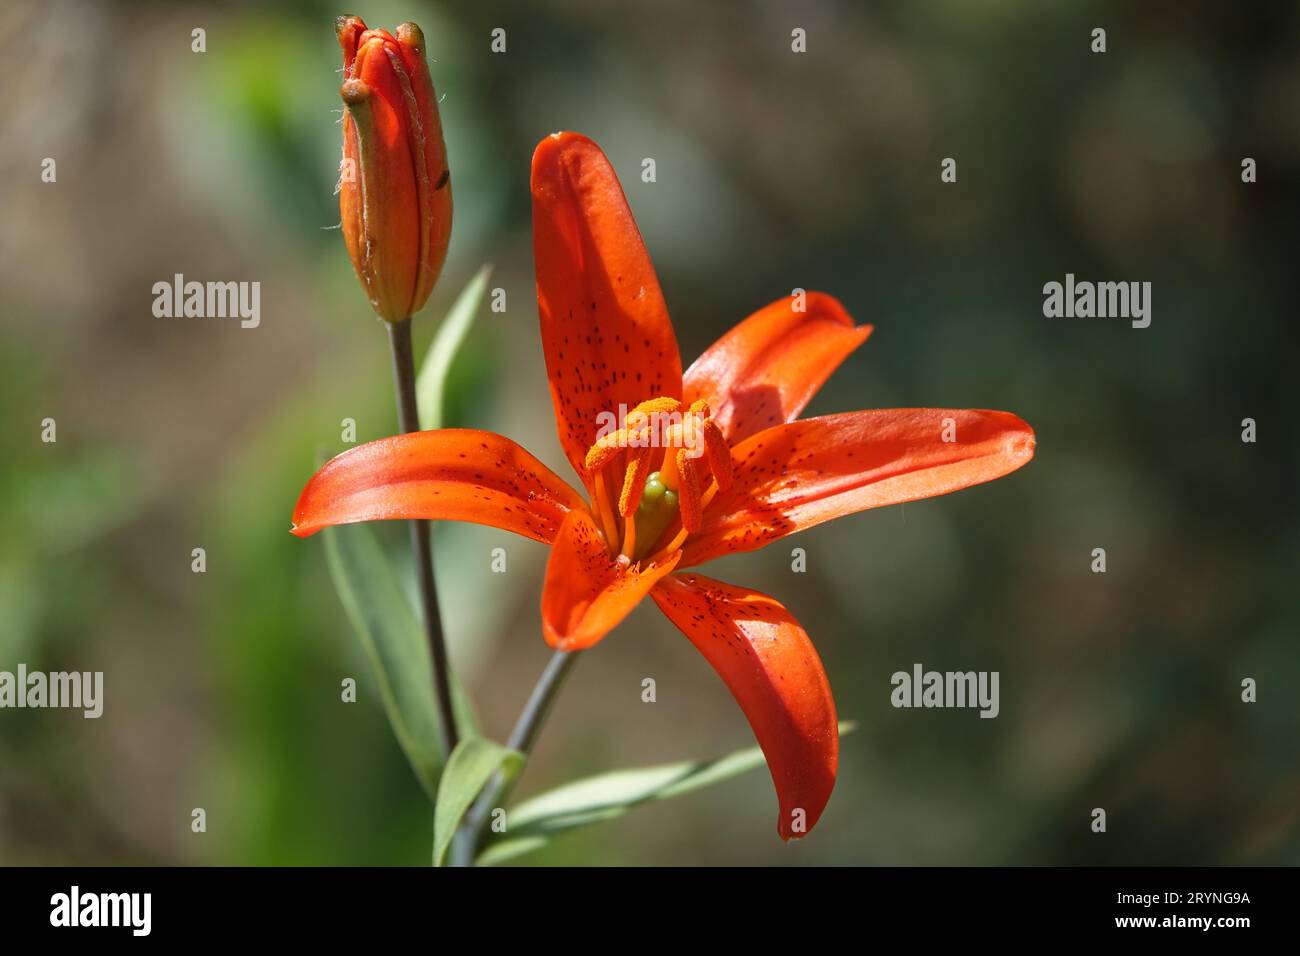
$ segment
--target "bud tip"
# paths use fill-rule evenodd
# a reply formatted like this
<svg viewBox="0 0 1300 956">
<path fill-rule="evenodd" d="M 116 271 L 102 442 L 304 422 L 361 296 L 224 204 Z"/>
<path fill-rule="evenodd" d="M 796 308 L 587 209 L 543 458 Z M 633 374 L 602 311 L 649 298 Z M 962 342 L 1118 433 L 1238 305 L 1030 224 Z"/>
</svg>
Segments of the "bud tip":
<svg viewBox="0 0 1300 956">
<path fill-rule="evenodd" d="M 415 52 L 423 54 L 425 47 L 425 40 L 423 32 L 417 24 L 407 21 L 398 26 L 396 32 L 397 39 L 402 43 L 412 48 Z"/>
<path fill-rule="evenodd" d="M 343 101 L 347 106 L 356 106 L 365 102 L 370 96 L 370 87 L 364 81 L 357 79 L 347 79 L 340 88 L 340 94 Z"/>
</svg>

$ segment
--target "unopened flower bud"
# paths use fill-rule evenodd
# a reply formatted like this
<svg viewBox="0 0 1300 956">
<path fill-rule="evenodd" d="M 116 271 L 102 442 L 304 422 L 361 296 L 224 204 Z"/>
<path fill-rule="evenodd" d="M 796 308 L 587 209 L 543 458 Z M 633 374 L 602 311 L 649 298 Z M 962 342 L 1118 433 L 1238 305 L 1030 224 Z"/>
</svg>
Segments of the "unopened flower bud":
<svg viewBox="0 0 1300 956">
<path fill-rule="evenodd" d="M 340 92 L 345 107 L 340 192 L 342 228 L 351 260 L 376 312 L 388 322 L 404 321 L 425 305 L 443 264 L 449 240 L 452 216 L 451 185 L 435 92 L 426 63 L 424 37 L 418 26 L 409 22 L 398 27 L 395 36 L 383 30 L 367 29 L 360 17 L 346 16 L 337 19 L 336 26 L 344 60 L 344 79 Z"/>
</svg>

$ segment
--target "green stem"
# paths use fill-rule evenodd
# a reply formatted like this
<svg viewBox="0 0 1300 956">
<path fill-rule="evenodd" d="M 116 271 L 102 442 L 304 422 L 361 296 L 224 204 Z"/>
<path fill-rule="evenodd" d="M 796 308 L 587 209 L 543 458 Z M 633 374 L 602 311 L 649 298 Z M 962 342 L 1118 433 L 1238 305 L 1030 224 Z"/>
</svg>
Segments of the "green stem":
<svg viewBox="0 0 1300 956">
<path fill-rule="evenodd" d="M 506 746 L 527 756 L 531 751 L 560 689 L 580 652 L 555 651 L 539 678 L 518 718 Z M 506 800 L 513 785 L 503 774 L 496 774 L 467 814 L 454 843 L 454 864 L 458 866 L 472 865 L 483 839 L 485 827 L 492 810 Z"/>
<path fill-rule="evenodd" d="M 409 521 L 412 551 L 415 559 L 418 587 L 433 666 L 435 698 L 439 709 L 444 751 L 449 757 L 459 740 L 451 689 L 449 661 L 443 634 L 434 573 L 430 522 L 426 520 Z M 420 430 L 415 386 L 416 382 L 410 319 L 399 322 L 387 322 L 392 355 L 392 364 L 400 427 L 403 434 Z"/>
</svg>

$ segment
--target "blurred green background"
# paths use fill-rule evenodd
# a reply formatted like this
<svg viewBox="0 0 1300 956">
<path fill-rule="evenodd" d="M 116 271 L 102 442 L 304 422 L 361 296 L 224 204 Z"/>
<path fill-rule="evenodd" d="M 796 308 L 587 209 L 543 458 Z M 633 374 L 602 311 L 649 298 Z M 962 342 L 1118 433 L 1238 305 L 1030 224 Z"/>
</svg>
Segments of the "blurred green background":
<svg viewBox="0 0 1300 956">
<path fill-rule="evenodd" d="M 0 369 L 0 668 L 104 670 L 104 717 L 53 710 L 0 711 L 0 863 L 425 864 L 431 813 L 388 728 L 370 673 L 325 572 L 322 543 L 289 536 L 290 508 L 321 453 L 341 451 L 340 420 L 354 417 L 362 442 L 395 430 L 384 333 L 365 302 L 337 231 L 338 59 L 332 17 L 348 11 L 389 29 L 410 18 L 425 28 L 457 201 L 452 250 L 440 287 L 414 329 L 421 347 L 464 282 L 489 260 L 508 311 L 482 315 L 455 370 L 452 420 L 509 434 L 567 476 L 551 422 L 533 297 L 527 164 L 540 137 L 566 127 L 595 137 L 623 176 L 689 361 L 736 320 L 796 287 L 829 291 L 877 331 L 817 398 L 808 413 L 909 405 L 1008 408 L 1037 428 L 1038 458 L 1014 476 L 954 496 L 861 514 L 708 570 L 781 598 L 815 638 L 843 716 L 861 724 L 843 743 L 840 783 L 818 828 L 802 843 L 781 844 L 771 783 L 762 770 L 567 837 L 524 863 L 1219 864 L 1300 862 L 1295 360 L 1296 218 L 1300 193 L 1300 9 L 1294 4 L 1003 2 L 781 3 L 368 3 L 348 10 L 323 4 L 9 2 L 6 6 Z M 703 659 L 648 603 L 577 666 L 524 777 L 522 795 L 600 770 L 725 753 L 753 742 L 743 716 Z M 454 656 L 491 734 L 502 740 L 547 655 L 536 616 L 546 549 L 489 528 L 439 528 L 439 572 Z M 919 661 L 931 669 L 1000 671 L 1001 715 L 892 709 L 889 676 Z M 1153 324 L 1043 318 L 1041 287 L 1064 276 L 1153 282 Z M 262 324 L 153 318 L 151 285 L 178 272 L 197 280 L 260 280 Z M 489 573 L 491 548 L 507 548 L 509 573 Z M 1108 809 L 1108 833 L 1089 832 L 1092 807 Z M 402 528 L 383 527 L 384 542 L 404 558 Z M 1089 573 L 1092 548 L 1107 548 L 1108 573 Z M 1108 53 L 1090 53 L 1090 30 L 1108 29 Z M 341 679 L 359 681 L 359 703 L 340 702 Z M 939 162 L 957 158 L 958 183 L 940 183 Z M 1259 703 L 1240 702 L 1243 677 L 1259 681 Z M 793 546 L 807 549 L 808 573 L 790 573 Z M 1240 182 L 1244 156 L 1258 160 L 1259 182 Z M 57 184 L 39 181 L 42 158 L 57 159 Z M 489 52 L 492 28 L 507 29 L 507 53 Z M 807 29 L 808 53 L 790 52 L 792 28 Z M 190 572 L 193 547 L 207 549 L 207 574 Z M 640 702 L 644 676 L 657 679 L 658 703 Z M 190 832 L 191 808 L 207 810 L 207 833 Z M 57 444 L 39 441 L 44 417 L 57 419 Z M 1246 416 L 1258 420 L 1259 443 L 1240 442 Z M 641 158 L 656 159 L 658 182 L 640 181 Z M 193 28 L 206 29 L 207 53 L 190 52 Z"/>
</svg>

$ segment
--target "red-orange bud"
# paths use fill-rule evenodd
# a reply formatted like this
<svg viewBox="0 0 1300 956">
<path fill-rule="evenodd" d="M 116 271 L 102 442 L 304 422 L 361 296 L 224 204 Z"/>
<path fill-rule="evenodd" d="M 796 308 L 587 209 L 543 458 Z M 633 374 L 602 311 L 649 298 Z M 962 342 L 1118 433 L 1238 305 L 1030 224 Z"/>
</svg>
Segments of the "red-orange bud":
<svg viewBox="0 0 1300 956">
<path fill-rule="evenodd" d="M 436 94 L 427 67 L 423 34 L 413 22 L 399 26 L 395 36 L 383 30 L 367 29 L 360 17 L 338 17 L 336 27 L 344 61 L 344 79 L 340 92 L 344 103 L 343 152 L 339 190 L 342 228 L 350 256 L 374 309 L 384 319 L 394 323 L 408 318 L 426 303 L 446 257 L 452 218 L 452 194 Z"/>
</svg>

